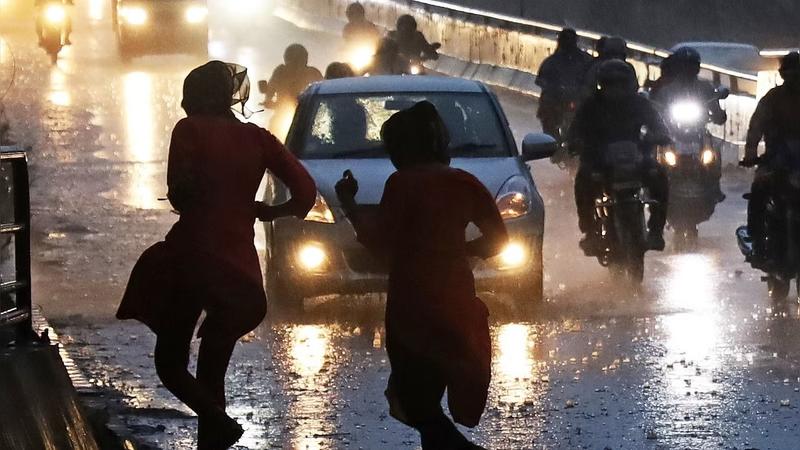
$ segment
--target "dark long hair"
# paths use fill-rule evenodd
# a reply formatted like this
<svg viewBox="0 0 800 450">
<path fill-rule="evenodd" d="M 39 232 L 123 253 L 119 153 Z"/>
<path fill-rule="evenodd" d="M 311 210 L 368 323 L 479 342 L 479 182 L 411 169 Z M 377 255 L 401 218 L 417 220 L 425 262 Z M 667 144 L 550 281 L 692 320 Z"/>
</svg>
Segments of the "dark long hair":
<svg viewBox="0 0 800 450">
<path fill-rule="evenodd" d="M 383 125 L 381 131 L 381 137 L 394 165 L 399 169 L 415 165 L 430 163 L 438 163 L 449 165 L 450 161 L 448 150 L 450 138 L 446 126 L 434 105 L 427 101 L 422 101 L 407 109 L 393 114 Z"/>
</svg>

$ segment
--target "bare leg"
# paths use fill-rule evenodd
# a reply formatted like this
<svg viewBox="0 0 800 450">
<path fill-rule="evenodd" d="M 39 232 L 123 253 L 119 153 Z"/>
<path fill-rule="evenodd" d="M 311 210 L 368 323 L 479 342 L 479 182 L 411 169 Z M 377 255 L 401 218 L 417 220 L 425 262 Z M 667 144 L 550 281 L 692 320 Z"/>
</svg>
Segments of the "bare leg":
<svg viewBox="0 0 800 450">
<path fill-rule="evenodd" d="M 164 332 L 158 335 L 154 355 L 154 360 L 157 373 L 165 387 L 190 408 L 199 416 L 210 416 L 219 415 L 220 410 L 212 396 L 201 383 L 190 374 L 188 367 L 192 330 Z"/>
</svg>

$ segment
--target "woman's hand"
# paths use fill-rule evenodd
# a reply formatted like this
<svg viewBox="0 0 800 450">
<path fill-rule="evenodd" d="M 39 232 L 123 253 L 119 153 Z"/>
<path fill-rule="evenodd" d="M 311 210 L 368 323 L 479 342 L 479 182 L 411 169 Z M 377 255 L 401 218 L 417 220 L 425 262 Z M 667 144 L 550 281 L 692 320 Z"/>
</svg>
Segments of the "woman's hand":
<svg viewBox="0 0 800 450">
<path fill-rule="evenodd" d="M 350 170 L 345 170 L 341 179 L 336 183 L 335 188 L 336 193 L 339 200 L 345 210 L 352 210 L 356 205 L 355 197 L 358 191 L 358 183 Z"/>
</svg>

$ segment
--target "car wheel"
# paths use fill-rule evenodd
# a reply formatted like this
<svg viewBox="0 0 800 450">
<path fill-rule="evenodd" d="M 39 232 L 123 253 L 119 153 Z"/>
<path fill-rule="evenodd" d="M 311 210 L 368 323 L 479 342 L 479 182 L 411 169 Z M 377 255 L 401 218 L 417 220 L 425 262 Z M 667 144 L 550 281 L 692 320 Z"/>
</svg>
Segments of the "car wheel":
<svg viewBox="0 0 800 450">
<path fill-rule="evenodd" d="M 536 242 L 531 251 L 532 256 L 535 260 L 530 274 L 518 281 L 511 293 L 515 306 L 527 309 L 542 303 L 544 298 L 543 291 L 543 279 L 542 240 Z"/>
<path fill-rule="evenodd" d="M 304 297 L 299 292 L 286 282 L 275 275 L 268 273 L 266 283 L 266 292 L 269 305 L 281 312 L 292 314 L 302 313 L 303 309 L 303 305 Z"/>
</svg>

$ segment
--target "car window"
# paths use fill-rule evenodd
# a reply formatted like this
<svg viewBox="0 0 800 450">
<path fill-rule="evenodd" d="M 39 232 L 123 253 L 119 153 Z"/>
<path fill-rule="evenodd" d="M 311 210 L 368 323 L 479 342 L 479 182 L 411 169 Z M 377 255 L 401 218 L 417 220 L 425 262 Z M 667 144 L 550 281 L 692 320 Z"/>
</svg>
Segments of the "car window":
<svg viewBox="0 0 800 450">
<path fill-rule="evenodd" d="M 438 93 L 423 94 L 377 95 L 330 95 L 318 96 L 312 108 L 310 123 L 305 129 L 301 147 L 294 150 L 302 158 L 313 159 L 364 158 L 387 158 L 380 139 L 380 131 L 383 124 L 393 114 L 400 110 L 408 108 L 420 101 L 427 100 L 434 104 L 446 123 L 451 139 L 450 151 L 453 157 L 477 157 L 510 156 L 506 138 L 493 102 L 486 94 Z"/>
</svg>

